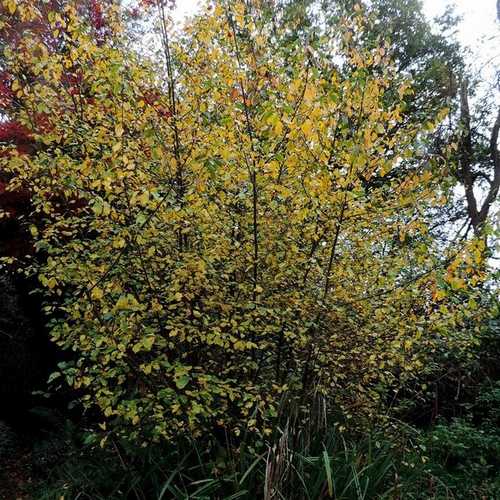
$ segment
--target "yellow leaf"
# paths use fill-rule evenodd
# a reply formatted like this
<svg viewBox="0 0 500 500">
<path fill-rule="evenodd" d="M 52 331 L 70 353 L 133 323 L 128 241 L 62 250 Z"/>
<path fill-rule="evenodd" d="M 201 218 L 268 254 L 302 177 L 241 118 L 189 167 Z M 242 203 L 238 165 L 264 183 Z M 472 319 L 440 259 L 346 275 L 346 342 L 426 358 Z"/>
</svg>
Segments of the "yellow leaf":
<svg viewBox="0 0 500 500">
<path fill-rule="evenodd" d="M 113 241 L 113 247 L 116 248 L 124 248 L 126 243 L 124 238 L 118 238 Z"/>
<path fill-rule="evenodd" d="M 9 0 L 7 3 L 7 8 L 9 13 L 12 15 L 14 14 L 17 8 L 16 1 L 14 0 Z"/>
<path fill-rule="evenodd" d="M 365 129 L 364 134 L 364 142 L 365 148 L 369 148 L 372 144 L 371 131 L 370 129 Z"/>
<path fill-rule="evenodd" d="M 463 289 L 465 288 L 465 284 L 464 280 L 459 278 L 452 277 L 448 279 L 448 280 L 453 290 L 458 290 Z"/>
<path fill-rule="evenodd" d="M 147 204 L 149 200 L 149 193 L 146 191 L 137 197 L 137 199 L 138 203 L 143 206 L 147 205 Z"/>
<path fill-rule="evenodd" d="M 115 127 L 115 133 L 118 138 L 122 137 L 124 130 L 122 124 L 117 124 Z"/>
<path fill-rule="evenodd" d="M 281 121 L 277 121 L 274 126 L 274 134 L 277 135 L 281 135 L 283 131 L 283 126 Z"/>
<path fill-rule="evenodd" d="M 278 176 L 280 170 L 280 166 L 279 163 L 275 160 L 273 160 L 269 162 L 268 167 L 269 173 L 274 176 Z"/>
<path fill-rule="evenodd" d="M 305 136 L 308 138 L 312 135 L 312 124 L 310 120 L 306 120 L 301 126 L 301 129 Z"/>
<path fill-rule="evenodd" d="M 111 208 L 109 204 L 106 202 L 104 202 L 102 208 L 102 215 L 104 216 L 108 216 L 110 213 Z"/>
<path fill-rule="evenodd" d="M 310 104 L 316 95 L 316 91 L 314 87 L 310 85 L 307 85 L 307 86 L 304 93 L 304 101 L 306 104 Z"/>
<path fill-rule="evenodd" d="M 102 290 L 98 287 L 94 287 L 92 290 L 91 294 L 91 298 L 97 300 L 99 300 L 103 298 L 104 294 Z"/>
<path fill-rule="evenodd" d="M 128 303 L 128 301 L 126 297 L 125 296 L 121 296 L 118 300 L 116 304 L 115 303 L 115 308 L 119 310 L 120 309 L 127 309 Z"/>
<path fill-rule="evenodd" d="M 122 295 L 118 300 L 115 305 L 115 309 L 118 310 L 124 310 L 131 309 L 135 308 L 138 304 L 136 299 L 132 296 L 132 295 L 128 294 L 126 295 Z"/>
</svg>

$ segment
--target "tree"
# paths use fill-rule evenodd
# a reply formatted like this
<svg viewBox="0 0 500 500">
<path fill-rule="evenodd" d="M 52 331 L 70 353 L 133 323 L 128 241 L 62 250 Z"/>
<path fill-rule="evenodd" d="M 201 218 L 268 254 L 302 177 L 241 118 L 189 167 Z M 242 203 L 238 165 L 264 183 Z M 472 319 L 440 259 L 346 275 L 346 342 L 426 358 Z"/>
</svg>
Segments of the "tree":
<svg viewBox="0 0 500 500">
<path fill-rule="evenodd" d="M 103 431 L 159 439 L 218 426 L 237 434 L 245 428 L 267 434 L 276 415 L 276 402 L 282 397 L 304 412 L 318 395 L 350 416 L 374 416 L 390 386 L 397 386 L 420 371 L 437 342 L 464 346 L 473 341 L 474 331 L 459 330 L 482 312 L 473 302 L 456 301 L 456 294 L 474 298 L 474 286 L 484 278 L 475 269 L 482 256 L 476 241 L 448 248 L 443 259 L 421 214 L 443 203 L 438 173 L 419 145 L 428 132 L 419 121 L 404 119 L 405 99 L 411 92 L 411 82 L 399 74 L 383 41 L 367 49 L 352 34 L 364 32 L 362 9 L 329 34 L 328 42 L 345 65 L 340 69 L 313 47 L 273 43 L 285 37 L 258 3 L 216 1 L 175 39 L 170 38 L 167 11 L 158 3 L 160 33 L 165 61 L 150 60 L 128 48 L 119 7 L 108 10 L 109 35 L 104 44 L 95 38 L 89 22 L 70 1 L 61 13 L 51 14 L 52 29 L 59 32 L 69 50 L 60 53 L 43 50 L 42 41 L 33 37 L 5 57 L 8 68 L 28 67 L 39 78 L 12 82 L 23 103 L 14 113 L 18 124 L 29 124 L 34 111 L 45 113 L 49 126 L 32 134 L 41 147 L 29 154 L 10 146 L 3 147 L 2 167 L 9 175 L 11 189 L 28 188 L 34 209 L 26 222 L 44 259 L 31 265 L 47 295 L 53 341 L 76 354 L 76 361 L 62 364 L 51 380 L 63 379 L 81 392 L 83 405 L 100 410 Z M 19 0 L 15 10 L 32 20 L 40 16 L 28 0 Z M 78 84 L 68 88 L 63 69 L 78 64 Z M 412 168 L 400 169 L 401 162 L 412 157 Z M 372 177 L 390 180 L 367 185 Z"/>
<path fill-rule="evenodd" d="M 500 127 L 500 107 L 490 131 L 489 143 L 485 146 L 481 131 L 477 126 L 473 133 L 471 122 L 471 114 L 469 104 L 469 95 L 468 82 L 465 78 L 462 83 L 460 97 L 460 113 L 459 162 L 457 177 L 464 186 L 468 212 L 473 229 L 476 236 L 481 236 L 492 206 L 497 199 L 500 186 L 500 152 L 498 148 L 498 138 Z M 479 179 L 487 182 L 486 190 L 483 200 L 480 204 L 474 189 L 478 184 Z"/>
</svg>

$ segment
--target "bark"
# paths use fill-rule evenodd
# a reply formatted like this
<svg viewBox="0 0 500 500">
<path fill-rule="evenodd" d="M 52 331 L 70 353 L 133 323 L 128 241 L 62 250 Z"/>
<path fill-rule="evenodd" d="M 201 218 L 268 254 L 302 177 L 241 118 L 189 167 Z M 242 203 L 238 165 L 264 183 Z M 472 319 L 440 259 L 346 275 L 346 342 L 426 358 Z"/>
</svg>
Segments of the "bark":
<svg viewBox="0 0 500 500">
<path fill-rule="evenodd" d="M 459 180 L 464 186 L 467 205 L 467 209 L 474 232 L 477 236 L 481 235 L 492 205 L 497 198 L 500 186 L 500 153 L 498 149 L 498 139 L 500 127 L 500 108 L 498 109 L 496 119 L 491 132 L 489 150 L 490 159 L 492 171 L 491 175 L 474 173 L 473 169 L 474 165 L 474 153 L 471 132 L 471 120 L 468 96 L 468 83 L 466 79 L 462 83 L 460 96 L 461 124 L 460 151 L 460 168 L 458 174 Z M 480 176 L 487 180 L 489 186 L 483 202 L 479 205 L 474 189 L 476 181 Z"/>
</svg>

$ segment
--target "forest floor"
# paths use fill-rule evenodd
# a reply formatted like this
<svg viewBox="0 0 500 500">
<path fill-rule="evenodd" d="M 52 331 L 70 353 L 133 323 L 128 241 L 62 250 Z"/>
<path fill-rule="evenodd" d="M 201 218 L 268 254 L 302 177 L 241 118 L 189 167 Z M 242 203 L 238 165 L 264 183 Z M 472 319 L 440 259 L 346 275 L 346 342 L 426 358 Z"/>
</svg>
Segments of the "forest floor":
<svg viewBox="0 0 500 500">
<path fill-rule="evenodd" d="M 0 461 L 0 500 L 27 500 L 31 498 L 30 491 L 34 482 L 32 471 L 32 453 L 30 449 L 25 446 L 14 451 L 10 457 L 3 457 Z"/>
</svg>

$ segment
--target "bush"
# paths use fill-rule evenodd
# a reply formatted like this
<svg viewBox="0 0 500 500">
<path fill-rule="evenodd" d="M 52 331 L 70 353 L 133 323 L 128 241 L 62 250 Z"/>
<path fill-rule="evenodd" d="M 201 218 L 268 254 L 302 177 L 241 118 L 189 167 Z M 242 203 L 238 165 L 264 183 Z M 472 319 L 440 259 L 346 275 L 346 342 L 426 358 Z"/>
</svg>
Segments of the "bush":
<svg viewBox="0 0 500 500">
<path fill-rule="evenodd" d="M 500 385 L 498 382 L 495 387 L 483 392 L 469 418 L 455 419 L 449 423 L 439 423 L 428 435 L 426 440 L 430 461 L 428 470 L 434 476 L 439 477 L 441 483 L 451 490 L 456 498 L 466 499 L 471 498 L 497 498 L 500 490 Z M 484 411 L 483 418 L 478 415 Z M 439 483 L 435 486 L 439 490 Z"/>
<path fill-rule="evenodd" d="M 395 73 L 384 42 L 370 50 L 359 47 L 351 33 L 364 29 L 362 11 L 328 34 L 342 65 L 339 69 L 311 49 L 275 44 L 272 23 L 265 10 L 239 2 L 217 2 L 172 41 L 164 28 L 161 37 L 166 56 L 166 82 L 160 78 L 162 63 L 132 51 L 123 35 L 120 9 L 113 4 L 100 14 L 99 31 L 82 13 L 78 2 L 67 2 L 60 13 L 35 8 L 31 0 L 19 0 L 16 9 L 22 19 L 16 50 L 7 49 L 4 57 L 20 102 L 12 112 L 17 121 L 27 127 L 36 146 L 27 152 L 6 144 L 0 161 L 13 189 L 29 188 L 34 212 L 26 220 L 41 259 L 31 265 L 47 295 L 53 341 L 76 355 L 74 361 L 62 363 L 50 380 L 64 381 L 81 393 L 85 407 L 99 413 L 104 442 L 116 433 L 144 444 L 185 434 L 257 432 L 261 437 L 271 434 L 280 397 L 300 405 L 305 415 L 317 392 L 357 420 L 378 417 L 388 386 L 402 386 L 423 368 L 436 343 L 469 347 L 476 332 L 459 328 L 483 313 L 474 303 L 474 285 L 481 281 L 482 241 L 472 241 L 437 256 L 423 213 L 441 203 L 440 170 L 432 159 L 400 166 L 404 158 L 419 158 L 418 144 L 434 123 L 423 128 L 401 118 L 412 83 Z M 38 27 L 43 22 L 62 35 L 48 49 Z M 469 296 L 470 302 L 451 300 L 458 293 Z M 40 119 L 32 121 L 33 108 Z"/>
</svg>

